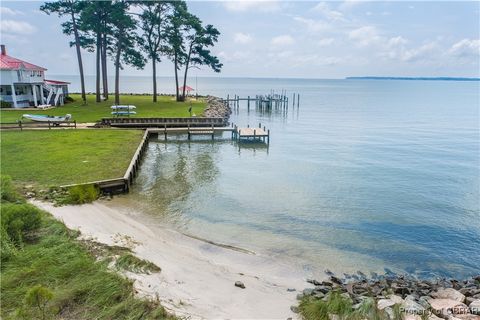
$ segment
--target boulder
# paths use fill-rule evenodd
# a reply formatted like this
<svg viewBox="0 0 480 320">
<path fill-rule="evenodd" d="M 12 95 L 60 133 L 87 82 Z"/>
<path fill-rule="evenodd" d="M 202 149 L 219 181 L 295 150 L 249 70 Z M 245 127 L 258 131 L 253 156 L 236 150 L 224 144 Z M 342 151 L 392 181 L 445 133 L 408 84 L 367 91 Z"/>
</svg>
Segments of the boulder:
<svg viewBox="0 0 480 320">
<path fill-rule="evenodd" d="M 379 299 L 377 303 L 377 308 L 380 310 L 382 310 L 388 307 L 391 307 L 395 305 L 395 302 L 389 299 Z"/>
<path fill-rule="evenodd" d="M 239 281 L 236 281 L 235 284 L 235 286 L 240 288 L 244 289 L 246 288 L 243 282 Z"/>
<path fill-rule="evenodd" d="M 471 313 L 476 315 L 480 315 L 480 300 L 475 300 L 469 304 L 469 308 Z"/>
<path fill-rule="evenodd" d="M 431 296 L 438 299 L 446 299 L 458 301 L 463 303 L 465 300 L 465 295 L 464 295 L 458 291 L 452 288 L 441 288 L 431 294 Z"/>
<path fill-rule="evenodd" d="M 427 302 L 429 302 L 433 312 L 438 316 L 447 319 L 449 315 L 453 315 L 465 313 L 468 311 L 468 307 L 461 302 L 455 300 L 449 299 L 431 299 Z"/>
</svg>

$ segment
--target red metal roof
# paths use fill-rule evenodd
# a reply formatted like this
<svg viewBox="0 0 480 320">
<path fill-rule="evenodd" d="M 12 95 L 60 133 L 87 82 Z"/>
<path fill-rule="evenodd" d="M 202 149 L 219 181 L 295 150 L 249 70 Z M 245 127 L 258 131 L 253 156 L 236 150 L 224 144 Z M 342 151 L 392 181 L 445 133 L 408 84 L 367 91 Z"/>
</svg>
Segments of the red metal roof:
<svg viewBox="0 0 480 320">
<path fill-rule="evenodd" d="M 49 80 L 45 79 L 44 81 L 48 84 L 51 84 L 56 85 L 54 84 L 61 85 L 70 84 L 70 82 L 67 82 L 55 80 Z"/>
<path fill-rule="evenodd" d="M 7 70 L 17 70 L 22 69 L 36 71 L 46 71 L 47 69 L 27 62 L 10 56 L 5 54 L 0 54 L 0 69 Z"/>
</svg>

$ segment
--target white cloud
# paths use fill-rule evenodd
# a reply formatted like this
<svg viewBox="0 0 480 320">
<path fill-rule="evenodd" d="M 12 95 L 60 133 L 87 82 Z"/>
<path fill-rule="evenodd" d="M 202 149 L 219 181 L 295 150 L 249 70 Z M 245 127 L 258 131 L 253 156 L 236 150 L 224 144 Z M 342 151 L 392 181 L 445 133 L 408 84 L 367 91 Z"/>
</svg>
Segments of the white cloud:
<svg viewBox="0 0 480 320">
<path fill-rule="evenodd" d="M 358 46 L 363 47 L 379 42 L 381 38 L 378 33 L 378 30 L 373 26 L 364 26 L 357 29 L 355 29 L 349 32 L 348 35 L 351 40 L 355 41 Z"/>
<path fill-rule="evenodd" d="M 366 2 L 362 0 L 346 0 L 339 5 L 338 9 L 342 11 L 346 11 L 350 10 L 359 5 L 363 2 Z"/>
<path fill-rule="evenodd" d="M 449 49 L 449 53 L 454 56 L 461 57 L 478 57 L 480 54 L 480 39 L 464 39 L 456 43 Z"/>
<path fill-rule="evenodd" d="M 322 46 L 322 47 L 331 45 L 335 42 L 334 38 L 324 38 L 322 39 L 321 39 L 316 43 L 320 46 Z"/>
<path fill-rule="evenodd" d="M 402 60 L 407 62 L 423 60 L 428 60 L 435 56 L 438 50 L 438 45 L 434 42 L 429 42 L 417 48 L 415 48 L 408 50 L 402 54 L 401 59 Z"/>
<path fill-rule="evenodd" d="M 319 13 L 325 17 L 326 18 L 333 21 L 343 21 L 345 20 L 342 13 L 341 12 L 330 9 L 329 5 L 325 2 L 319 2 L 312 10 Z"/>
<path fill-rule="evenodd" d="M 272 45 L 279 46 L 286 46 L 291 45 L 295 43 L 295 40 L 289 35 L 282 35 L 272 38 L 271 43 Z"/>
<path fill-rule="evenodd" d="M 258 1 L 244 0 L 228 0 L 222 2 L 223 6 L 229 11 L 238 12 L 243 12 L 253 10 L 264 12 L 273 12 L 279 10 L 280 8 L 279 2 L 275 0 L 262 0 Z"/>
<path fill-rule="evenodd" d="M 234 41 L 235 43 L 244 44 L 250 43 L 252 40 L 252 36 L 248 35 L 250 34 L 246 34 L 239 32 L 234 34 Z"/>
<path fill-rule="evenodd" d="M 18 10 L 16 10 L 6 7 L 0 7 L 0 15 L 13 15 L 11 16 L 19 15 L 23 15 L 24 13 Z"/>
<path fill-rule="evenodd" d="M 298 16 L 294 17 L 294 20 L 302 24 L 307 27 L 308 30 L 314 32 L 324 31 L 330 29 L 330 25 L 321 20 L 315 20 L 302 17 Z"/>
<path fill-rule="evenodd" d="M 1 20 L 0 23 L 0 33 L 25 35 L 34 33 L 36 30 L 36 28 L 28 22 L 11 20 Z"/>
</svg>

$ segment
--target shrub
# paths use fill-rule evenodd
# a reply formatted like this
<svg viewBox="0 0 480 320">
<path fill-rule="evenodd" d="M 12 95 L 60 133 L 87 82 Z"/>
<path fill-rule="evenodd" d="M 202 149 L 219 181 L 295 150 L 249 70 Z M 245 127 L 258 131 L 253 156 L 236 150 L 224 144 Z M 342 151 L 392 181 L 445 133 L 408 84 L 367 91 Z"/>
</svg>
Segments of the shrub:
<svg viewBox="0 0 480 320">
<path fill-rule="evenodd" d="M 12 103 L 5 101 L 0 101 L 0 108 L 10 108 L 12 107 Z"/>
<path fill-rule="evenodd" d="M 29 318 L 33 317 L 44 320 L 47 318 L 47 314 L 51 313 L 48 306 L 53 297 L 53 292 L 49 289 L 40 285 L 36 285 L 28 290 L 25 296 L 24 301 L 24 307 L 20 310 L 19 315 L 23 317 Z"/>
<path fill-rule="evenodd" d="M 14 244 L 22 247 L 25 236 L 29 233 L 39 228 L 41 223 L 41 211 L 35 207 L 29 204 L 21 204 L 3 203 L 0 210 L 1 216 L 1 226 Z"/>
<path fill-rule="evenodd" d="M 14 188 L 10 176 L 7 176 L 3 175 L 1 176 L 0 177 L 0 189 L 1 199 L 3 203 L 3 201 L 14 202 L 22 200 L 17 193 Z"/>
<path fill-rule="evenodd" d="M 100 193 L 99 188 L 93 185 L 79 185 L 69 188 L 69 194 L 66 201 L 69 204 L 80 204 L 89 203 L 97 199 L 98 199 Z"/>
<path fill-rule="evenodd" d="M 75 101 L 75 99 L 71 98 L 73 97 L 67 96 L 64 98 L 64 102 L 66 103 L 70 103 Z"/>
<path fill-rule="evenodd" d="M 6 261 L 12 257 L 16 254 L 16 249 L 14 244 L 11 240 L 3 226 L 0 226 L 0 260 L 2 263 Z"/>
</svg>

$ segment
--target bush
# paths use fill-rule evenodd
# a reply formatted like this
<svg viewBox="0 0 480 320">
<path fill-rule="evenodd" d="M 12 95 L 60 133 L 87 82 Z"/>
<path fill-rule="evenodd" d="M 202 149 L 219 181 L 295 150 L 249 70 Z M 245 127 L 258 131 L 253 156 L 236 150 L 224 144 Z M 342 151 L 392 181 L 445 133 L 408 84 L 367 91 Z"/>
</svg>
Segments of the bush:
<svg viewBox="0 0 480 320">
<path fill-rule="evenodd" d="M 78 185 L 70 188 L 66 203 L 71 204 L 80 204 L 89 203 L 97 199 L 98 199 L 100 193 L 99 188 L 93 185 Z"/>
<path fill-rule="evenodd" d="M 16 249 L 14 244 L 11 240 L 3 226 L 1 226 L 0 229 L 0 260 L 2 263 L 8 260 L 16 254 Z"/>
<path fill-rule="evenodd" d="M 75 101 L 72 97 L 68 96 L 67 95 L 64 99 L 64 103 L 67 104 L 65 103 L 70 103 Z"/>
<path fill-rule="evenodd" d="M 2 201 L 15 202 L 23 200 L 17 193 L 14 188 L 10 176 L 7 176 L 3 175 L 1 176 L 0 177 L 0 189 L 1 199 Z"/>
<path fill-rule="evenodd" d="M 0 108 L 10 108 L 12 107 L 12 103 L 4 101 L 0 101 Z"/>
<path fill-rule="evenodd" d="M 1 227 L 2 227 L 13 244 L 17 246 L 22 246 L 26 235 L 30 232 L 34 231 L 40 227 L 41 221 L 41 211 L 35 207 L 29 204 L 21 204 L 3 203 L 0 210 L 1 216 Z"/>
</svg>

